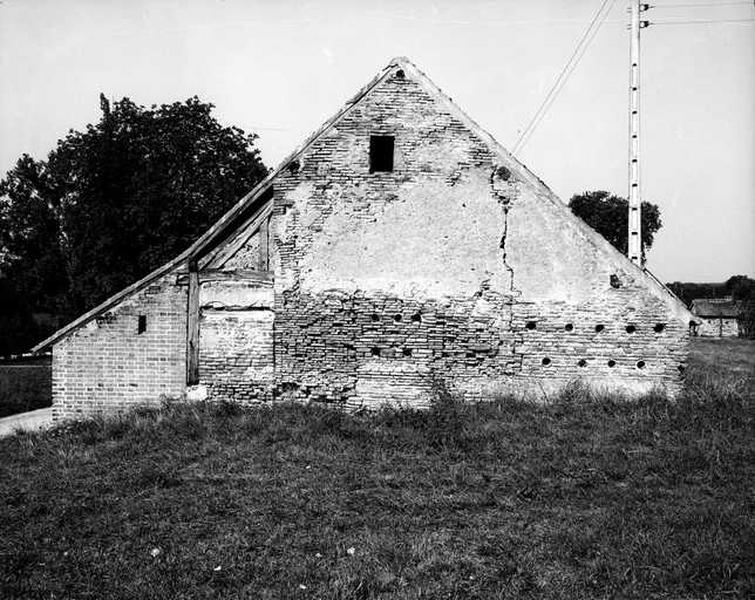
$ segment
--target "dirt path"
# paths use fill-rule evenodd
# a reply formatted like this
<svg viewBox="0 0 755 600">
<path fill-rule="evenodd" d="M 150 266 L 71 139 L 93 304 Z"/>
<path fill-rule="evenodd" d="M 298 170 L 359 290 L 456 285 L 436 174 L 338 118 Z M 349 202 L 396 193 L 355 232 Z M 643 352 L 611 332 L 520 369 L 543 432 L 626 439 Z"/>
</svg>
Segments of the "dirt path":
<svg viewBox="0 0 755 600">
<path fill-rule="evenodd" d="M 48 407 L 24 413 L 14 415 L 0 419 L 0 436 L 12 435 L 17 429 L 30 430 L 44 429 L 52 425 L 52 408 Z"/>
</svg>

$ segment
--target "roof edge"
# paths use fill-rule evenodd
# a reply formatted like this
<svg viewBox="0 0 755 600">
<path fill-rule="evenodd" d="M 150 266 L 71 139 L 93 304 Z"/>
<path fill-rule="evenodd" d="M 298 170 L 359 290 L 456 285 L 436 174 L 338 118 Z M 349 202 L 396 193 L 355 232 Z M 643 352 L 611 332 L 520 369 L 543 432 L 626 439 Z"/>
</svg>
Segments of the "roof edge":
<svg viewBox="0 0 755 600">
<path fill-rule="evenodd" d="M 552 203 L 558 207 L 564 214 L 575 220 L 585 236 L 593 242 L 620 257 L 627 265 L 636 270 L 655 291 L 666 296 L 671 303 L 675 305 L 675 310 L 679 311 L 690 321 L 695 321 L 695 317 L 681 300 L 664 284 L 647 269 L 636 264 L 618 250 L 600 234 L 588 225 L 580 218 L 569 210 L 567 205 L 551 190 L 545 182 L 536 175 L 503 146 L 488 132 L 473 119 L 408 58 L 404 57 L 395 57 L 388 66 L 399 65 L 414 74 L 436 95 L 445 102 L 447 106 L 470 130 L 479 135 L 482 139 L 501 160 L 518 175 L 520 179 L 529 183 Z"/>
<path fill-rule="evenodd" d="M 251 203 L 265 193 L 279 173 L 285 169 L 317 139 L 331 127 L 380 82 L 390 71 L 394 67 L 412 63 L 405 57 L 395 57 L 383 69 L 346 102 L 342 108 L 312 133 L 274 169 L 247 194 L 239 200 L 187 249 L 175 258 L 156 269 L 140 280 L 130 285 L 79 317 L 33 347 L 31 353 L 38 353 L 47 349 L 85 324 L 137 292 L 185 261 L 198 254 L 224 234 L 235 218 L 240 213 Z"/>
</svg>

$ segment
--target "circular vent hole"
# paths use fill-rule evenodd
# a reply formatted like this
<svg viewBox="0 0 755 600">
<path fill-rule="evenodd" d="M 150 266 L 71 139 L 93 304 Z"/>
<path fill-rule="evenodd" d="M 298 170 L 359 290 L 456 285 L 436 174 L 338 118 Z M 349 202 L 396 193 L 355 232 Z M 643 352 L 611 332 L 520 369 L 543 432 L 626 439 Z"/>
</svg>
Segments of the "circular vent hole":
<svg viewBox="0 0 755 600">
<path fill-rule="evenodd" d="M 372 347 L 371 350 L 371 355 L 374 356 L 379 356 L 381 351 L 379 347 Z"/>
<path fill-rule="evenodd" d="M 377 313 L 373 313 L 371 316 L 372 321 L 375 322 L 379 321 L 380 319 L 379 315 Z"/>
<path fill-rule="evenodd" d="M 412 349 L 410 348 L 404 348 L 402 351 L 403 356 L 410 357 L 408 356 L 412 356 Z"/>
<path fill-rule="evenodd" d="M 657 323 L 653 328 L 655 333 L 660 333 L 664 331 L 665 329 L 665 324 L 663 323 Z"/>
<path fill-rule="evenodd" d="M 405 73 L 403 69 L 399 69 L 395 74 L 396 78 L 400 79 L 404 79 L 405 77 Z"/>
<path fill-rule="evenodd" d="M 421 322 L 421 317 L 420 313 L 416 313 L 412 315 L 411 320 L 416 323 Z"/>
<path fill-rule="evenodd" d="M 536 329 L 537 325 L 536 321 L 528 321 L 526 324 L 526 328 L 529 330 L 533 330 Z"/>
<path fill-rule="evenodd" d="M 565 326 L 565 331 L 569 332 L 573 331 L 574 327 L 572 323 L 567 323 Z"/>
<path fill-rule="evenodd" d="M 615 367 L 616 363 L 615 361 L 611 359 L 612 360 L 608 360 L 607 365 L 611 368 Z"/>
<path fill-rule="evenodd" d="M 685 372 L 686 368 L 684 365 L 680 364 L 677 368 L 680 374 Z"/>
<path fill-rule="evenodd" d="M 543 366 L 547 366 L 551 364 L 551 359 L 548 357 L 544 357 L 541 362 Z"/>
<path fill-rule="evenodd" d="M 400 314 L 396 314 L 395 316 L 394 314 L 394 319 L 396 322 L 400 322 L 402 319 L 402 315 Z"/>
<path fill-rule="evenodd" d="M 631 325 L 627 325 L 625 329 L 627 333 L 632 334 L 636 332 L 636 326 L 629 324 Z"/>
<path fill-rule="evenodd" d="M 580 359 L 578 362 L 578 366 L 581 368 L 582 368 L 586 367 L 587 363 L 588 362 L 584 359 Z"/>
<path fill-rule="evenodd" d="M 638 369 L 644 369 L 646 364 L 645 361 L 640 360 L 640 361 L 637 362 L 636 365 Z"/>
<path fill-rule="evenodd" d="M 598 333 L 604 331 L 605 327 L 603 324 L 597 324 L 595 327 L 595 331 Z"/>
</svg>

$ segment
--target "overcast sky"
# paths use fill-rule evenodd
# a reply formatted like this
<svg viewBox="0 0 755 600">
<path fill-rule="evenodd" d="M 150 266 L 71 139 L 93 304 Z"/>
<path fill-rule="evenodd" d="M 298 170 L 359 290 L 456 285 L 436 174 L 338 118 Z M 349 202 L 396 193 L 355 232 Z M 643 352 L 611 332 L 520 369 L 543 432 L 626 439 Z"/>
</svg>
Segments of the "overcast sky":
<svg viewBox="0 0 755 600">
<path fill-rule="evenodd" d="M 279 0 L 0 0 L 0 171 L 6 172 L 23 152 L 42 159 L 70 128 L 79 129 L 99 119 L 99 92 L 115 100 L 125 96 L 143 105 L 166 103 L 196 95 L 215 104 L 219 121 L 258 133 L 264 163 L 273 167 L 396 55 L 408 56 L 476 121 L 507 147 L 511 149 L 570 55 L 602 0 L 324 0 L 317 2 Z M 649 267 L 664 281 L 721 281 L 733 274 L 755 274 L 755 22 L 655 24 L 642 32 L 643 198 L 660 205 L 664 224 L 649 255 Z M 546 182 L 564 201 L 584 190 L 605 189 L 626 197 L 628 48 L 626 0 L 615 0 L 610 14 L 565 86 L 518 158 Z M 754 3 L 725 0 L 657 0 L 644 18 L 657 22 L 755 19 Z"/>
</svg>

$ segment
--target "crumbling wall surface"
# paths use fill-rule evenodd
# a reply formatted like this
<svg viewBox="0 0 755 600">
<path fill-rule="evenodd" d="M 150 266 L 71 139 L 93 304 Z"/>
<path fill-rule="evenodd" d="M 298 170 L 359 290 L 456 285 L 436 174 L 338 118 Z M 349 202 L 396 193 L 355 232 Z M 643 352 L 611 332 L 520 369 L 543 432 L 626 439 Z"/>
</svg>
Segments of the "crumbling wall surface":
<svg viewBox="0 0 755 600">
<path fill-rule="evenodd" d="M 249 403 L 271 399 L 273 375 L 273 297 L 272 282 L 244 280 L 201 281 L 200 288 L 200 349 L 199 353 L 200 383 L 206 387 L 208 396 L 214 399 L 227 399 L 242 403 Z"/>
<path fill-rule="evenodd" d="M 185 392 L 186 288 L 176 285 L 176 274 L 172 273 L 163 277 L 61 340 L 53 347 L 53 411 L 56 419 L 73 419 L 85 416 L 128 409 L 138 405 L 158 403 L 161 397 L 179 397 Z M 143 332 L 139 331 L 139 316 L 145 317 Z"/>
<path fill-rule="evenodd" d="M 276 392 L 282 396 L 361 405 L 395 401 L 421 405 L 430 397 L 434 381 L 441 381 L 471 397 L 510 392 L 547 392 L 577 377 L 597 386 L 637 393 L 659 385 L 677 391 L 686 354 L 687 324 L 671 297 L 661 287 L 650 289 L 646 275 L 592 236 L 536 182 L 520 177 L 499 163 L 501 158 L 421 83 L 393 72 L 314 142 L 275 181 L 273 223 L 275 287 L 274 355 Z M 370 135 L 395 135 L 394 171 L 370 173 Z"/>
<path fill-rule="evenodd" d="M 514 272 L 514 286 L 517 295 L 513 310 L 512 327 L 519 341 L 515 353 L 521 357 L 521 376 L 530 389 L 552 391 L 570 380 L 580 379 L 599 388 L 621 390 L 633 395 L 655 388 L 664 388 L 672 395 L 679 391 L 688 353 L 688 314 L 673 297 L 659 286 L 649 284 L 647 276 L 617 253 L 603 240 L 587 233 L 577 221 L 563 218 L 565 208 L 530 190 L 524 190 L 512 205 L 508 217 L 506 260 Z"/>
<path fill-rule="evenodd" d="M 511 274 L 504 264 L 501 244 L 505 230 L 507 194 L 514 195 L 516 183 L 504 181 L 496 191 L 490 181 L 497 176 L 494 158 L 488 147 L 442 106 L 418 83 L 395 75 L 387 78 L 301 156 L 298 165 L 276 178 L 274 218 L 275 320 L 275 364 L 277 392 L 284 397 L 373 405 L 385 402 L 426 403 L 435 379 L 466 381 L 473 391 L 513 373 L 516 367 L 511 332 Z M 369 148 L 371 134 L 395 135 L 394 171 L 370 173 Z"/>
</svg>

